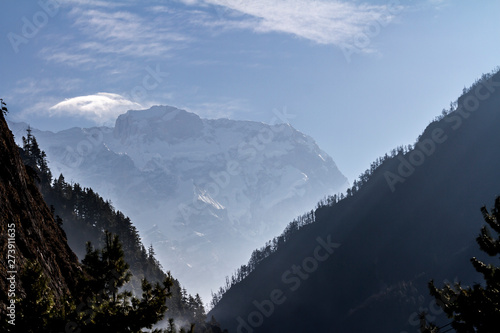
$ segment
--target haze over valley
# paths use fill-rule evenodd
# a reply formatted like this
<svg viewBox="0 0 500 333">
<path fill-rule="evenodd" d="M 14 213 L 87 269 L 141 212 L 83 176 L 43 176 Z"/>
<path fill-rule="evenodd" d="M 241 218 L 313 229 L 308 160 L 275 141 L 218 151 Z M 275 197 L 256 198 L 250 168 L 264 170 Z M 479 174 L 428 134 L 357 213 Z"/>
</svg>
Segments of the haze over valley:
<svg viewBox="0 0 500 333">
<path fill-rule="evenodd" d="M 2 1 L 0 77 L 0 332 L 257 333 L 306 332 L 497 333 L 500 314 L 500 130 L 500 36 L 498 32 L 499 1 L 404 0 L 146 0 L 141 2 L 126 0 Z"/>
<path fill-rule="evenodd" d="M 62 173 L 67 181 L 80 183 L 95 190 L 113 203 L 114 207 L 129 216 L 137 227 L 146 245 L 153 245 L 161 264 L 182 280 L 186 288 L 201 294 L 208 301 L 211 297 L 211 290 L 215 291 L 252 252 L 274 235 L 279 234 L 291 220 L 309 210 L 328 193 L 342 193 L 348 186 L 347 180 L 338 169 L 331 157 L 319 148 L 312 138 L 301 133 L 284 123 L 269 125 L 254 122 L 200 119 L 197 115 L 171 107 L 156 106 L 148 110 L 130 111 L 117 118 L 115 127 L 74 128 L 56 133 L 33 129 L 33 134 L 46 152 L 50 167 L 55 176 Z M 19 145 L 28 125 L 24 123 L 12 123 L 11 127 Z"/>
</svg>

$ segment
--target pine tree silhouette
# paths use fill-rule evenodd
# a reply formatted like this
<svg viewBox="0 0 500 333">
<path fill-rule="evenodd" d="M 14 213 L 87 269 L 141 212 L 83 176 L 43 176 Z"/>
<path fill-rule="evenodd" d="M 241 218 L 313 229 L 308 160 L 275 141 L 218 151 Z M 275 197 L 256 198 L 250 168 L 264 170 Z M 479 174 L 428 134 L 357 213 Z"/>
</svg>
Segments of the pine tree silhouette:
<svg viewBox="0 0 500 333">
<path fill-rule="evenodd" d="M 459 333 L 467 333 L 472 332 L 485 333 L 489 333 L 498 331 L 498 325 L 500 318 L 500 267 L 491 264 L 487 264 L 474 257 L 470 260 L 476 271 L 482 274 L 485 282 L 484 284 L 477 283 L 472 286 L 462 287 L 459 282 L 454 285 L 446 284 L 443 289 L 437 289 L 432 280 L 429 285 L 431 295 L 435 297 L 438 304 L 452 320 L 451 327 Z M 480 234 L 476 240 L 479 245 L 481 250 L 493 257 L 500 255 L 500 196 L 495 200 L 495 205 L 490 214 L 485 207 L 480 208 L 485 221 L 490 227 L 483 226 Z M 440 332 L 436 330 L 431 331 L 432 327 L 428 325 L 422 325 L 421 332 Z M 497 234 L 494 236 L 490 233 L 490 228 Z"/>
<path fill-rule="evenodd" d="M 4 116 L 8 113 L 8 108 L 7 110 L 6 104 L 3 99 L 0 98 L 0 107 L 1 113 L 0 113 L 3 117 Z"/>
</svg>

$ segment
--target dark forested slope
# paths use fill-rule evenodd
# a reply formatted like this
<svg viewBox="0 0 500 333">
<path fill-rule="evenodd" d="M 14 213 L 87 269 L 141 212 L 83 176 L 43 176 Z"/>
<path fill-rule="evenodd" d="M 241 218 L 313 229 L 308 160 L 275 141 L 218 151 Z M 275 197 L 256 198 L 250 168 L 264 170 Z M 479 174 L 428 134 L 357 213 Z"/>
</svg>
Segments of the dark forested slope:
<svg viewBox="0 0 500 333">
<path fill-rule="evenodd" d="M 343 200 L 330 202 L 315 211 L 315 222 L 304 226 L 263 259 L 246 278 L 232 286 L 222 297 L 211 312 L 223 325 L 235 332 L 418 332 L 418 312 L 428 311 L 431 320 L 443 325 L 450 322 L 428 295 L 427 283 L 432 277 L 440 287 L 445 280 L 457 277 L 464 283 L 471 283 L 478 277 L 468 261 L 471 256 L 482 256 L 477 249 L 475 238 L 483 221 L 480 209 L 483 205 L 490 206 L 500 193 L 500 73 L 482 77 L 458 99 L 453 108 L 431 123 L 410 149 L 402 149 L 383 159 Z"/>
<path fill-rule="evenodd" d="M 48 284 L 57 300 L 68 294 L 73 287 L 80 269 L 77 257 L 67 244 L 65 235 L 61 228 L 57 225 L 49 208 L 42 197 L 32 178 L 27 172 L 11 133 L 2 114 L 0 116 L 0 260 L 0 310 L 2 321 L 5 317 L 5 311 L 8 300 L 15 298 L 8 297 L 8 292 L 13 288 L 7 288 L 8 278 L 14 275 L 15 297 L 22 298 L 24 291 L 24 287 L 20 281 L 19 275 L 28 260 L 38 262 L 45 276 L 49 277 Z M 17 273 L 6 273 L 13 270 Z"/>
</svg>

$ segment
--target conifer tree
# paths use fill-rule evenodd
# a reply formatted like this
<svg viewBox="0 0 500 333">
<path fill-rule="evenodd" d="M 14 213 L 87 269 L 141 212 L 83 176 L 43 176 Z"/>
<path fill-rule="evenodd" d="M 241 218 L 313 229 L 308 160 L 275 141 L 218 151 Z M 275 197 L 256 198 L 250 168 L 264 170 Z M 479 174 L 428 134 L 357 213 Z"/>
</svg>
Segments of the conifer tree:
<svg viewBox="0 0 500 333">
<path fill-rule="evenodd" d="M 30 156 L 32 155 L 32 141 L 33 137 L 31 133 L 32 131 L 30 126 L 28 126 L 27 130 L 26 128 L 27 134 L 27 135 L 25 138 L 23 135 L 22 139 L 23 143 L 23 148 L 27 155 Z"/>
<path fill-rule="evenodd" d="M 476 271 L 482 274 L 485 282 L 482 284 L 477 283 L 472 286 L 462 287 L 459 282 L 453 286 L 449 284 L 445 285 L 443 289 L 437 289 L 432 280 L 429 284 L 430 294 L 435 297 L 440 306 L 452 321 L 451 326 L 459 333 L 467 333 L 471 332 L 486 333 L 496 332 L 499 328 L 500 316 L 500 267 L 491 264 L 487 264 L 474 257 L 470 260 Z M 493 257 L 498 257 L 500 254 L 500 196 L 495 200 L 495 205 L 490 214 L 485 207 L 480 208 L 485 221 L 489 227 L 483 226 L 480 234 L 476 239 L 482 251 Z M 421 332 L 430 332 L 425 330 L 431 327 L 423 324 Z M 490 229 L 497 235 L 493 236 Z"/>
<path fill-rule="evenodd" d="M 105 247 L 101 250 L 93 248 L 91 242 L 87 242 L 87 255 L 82 261 L 83 267 L 88 276 L 93 277 L 87 283 L 86 287 L 92 290 L 97 291 L 105 289 L 110 291 L 113 301 L 116 301 L 117 290 L 130 280 L 131 275 L 129 271 L 129 266 L 125 261 L 121 243 L 117 235 L 111 235 L 107 230 L 105 233 Z"/>
<path fill-rule="evenodd" d="M 48 166 L 47 157 L 45 151 L 41 150 L 35 137 L 32 133 L 32 129 L 29 125 L 26 131 L 27 131 L 27 137 L 22 136 L 23 146 L 24 163 L 31 168 L 35 170 L 39 173 L 38 179 L 43 187 L 45 185 L 50 186 L 52 179 L 52 175 L 50 170 Z"/>
<path fill-rule="evenodd" d="M 6 104 L 3 99 L 0 98 L 0 110 L 1 110 L 0 114 L 3 116 L 5 116 L 8 112 L 8 108 L 7 110 Z"/>
<path fill-rule="evenodd" d="M 20 332 L 32 333 L 43 332 L 49 332 L 49 327 L 56 313 L 54 296 L 48 286 L 48 280 L 43 273 L 41 266 L 36 262 L 27 261 L 20 276 L 20 280 L 26 296 L 18 300 L 18 316 L 16 320 L 16 329 Z"/>
<path fill-rule="evenodd" d="M 167 308 L 166 301 L 170 294 L 170 289 L 174 283 L 172 277 L 168 273 L 161 286 L 158 282 L 154 286 L 144 278 L 142 282 L 142 298 L 133 297 L 130 291 L 119 292 L 119 288 L 123 287 L 130 278 L 129 265 L 125 262 L 122 247 L 117 236 L 105 232 L 105 245 L 102 250 L 94 249 L 89 242 L 86 257 L 82 260 L 83 268 L 87 276 L 83 284 L 84 286 L 81 297 L 86 303 L 89 310 L 76 315 L 78 322 L 85 332 L 141 332 L 142 328 L 151 329 L 153 325 L 162 319 Z"/>
</svg>

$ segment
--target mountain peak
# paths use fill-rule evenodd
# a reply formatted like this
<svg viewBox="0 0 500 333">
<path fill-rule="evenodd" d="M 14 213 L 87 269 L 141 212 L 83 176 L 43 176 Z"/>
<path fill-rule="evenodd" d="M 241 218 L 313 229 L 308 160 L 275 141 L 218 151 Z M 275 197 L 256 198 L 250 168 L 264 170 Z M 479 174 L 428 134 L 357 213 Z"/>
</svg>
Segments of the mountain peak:
<svg viewBox="0 0 500 333">
<path fill-rule="evenodd" d="M 158 251 L 158 259 L 176 275 L 180 277 L 188 288 L 207 291 L 213 288 L 259 244 L 284 228 L 287 222 L 313 205 L 327 193 L 335 193 L 347 187 L 347 180 L 338 169 L 332 158 L 320 149 L 312 138 L 284 124 L 270 125 L 258 122 L 222 119 L 208 120 L 186 111 L 169 106 L 156 106 L 144 111 L 132 110 L 118 117 L 115 128 L 85 128 L 73 133 L 65 132 L 53 133 L 37 132 L 37 141 L 46 152 L 52 168 L 65 176 L 106 195 L 118 208 L 133 219 L 147 243 L 152 243 Z M 199 274 L 204 274 L 205 278 L 199 282 Z M 153 223 L 158 225 L 157 229 L 150 228 Z"/>
<path fill-rule="evenodd" d="M 155 105 L 148 109 L 142 110 L 130 110 L 123 114 L 117 118 L 126 117 L 130 117 L 135 120 L 160 120 L 165 117 L 164 121 L 165 120 L 169 120 L 176 115 L 181 112 L 188 113 L 187 111 L 176 108 L 177 107 L 159 105 Z"/>
<path fill-rule="evenodd" d="M 126 113 L 119 116 L 115 122 L 114 137 L 120 140 L 123 144 L 130 143 L 138 139 L 142 142 L 150 142 L 156 139 L 162 141 L 173 142 L 199 136 L 203 128 L 203 123 L 198 115 L 170 106 L 154 106 L 147 110 L 130 110 Z"/>
</svg>

